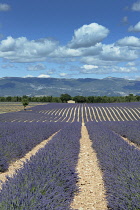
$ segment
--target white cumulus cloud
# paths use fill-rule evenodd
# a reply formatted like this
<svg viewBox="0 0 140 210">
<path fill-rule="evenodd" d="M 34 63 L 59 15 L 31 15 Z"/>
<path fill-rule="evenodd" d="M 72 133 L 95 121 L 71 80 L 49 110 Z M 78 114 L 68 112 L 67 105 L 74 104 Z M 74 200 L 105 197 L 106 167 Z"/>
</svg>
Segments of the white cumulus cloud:
<svg viewBox="0 0 140 210">
<path fill-rule="evenodd" d="M 132 5 L 132 10 L 135 11 L 140 11 L 140 0 L 136 2 Z"/>
<path fill-rule="evenodd" d="M 74 35 L 71 41 L 68 46 L 72 48 L 76 48 L 87 47 L 93 46 L 98 43 L 102 41 L 102 40 L 108 36 L 109 32 L 109 30 L 105 27 L 96 23 L 92 23 L 88 25 L 84 25 L 80 28 L 74 31 Z"/>
<path fill-rule="evenodd" d="M 125 37 L 117 41 L 117 44 L 123 46 L 129 46 L 136 47 L 140 47 L 140 39 L 134 36 L 127 36 L 129 37 Z"/>
<path fill-rule="evenodd" d="M 130 48 L 126 46 L 116 46 L 113 44 L 109 44 L 111 45 L 104 45 L 103 48 L 103 52 L 102 50 L 100 58 L 107 61 L 107 60 L 118 61 L 129 61 L 134 60 L 138 58 L 138 56 L 135 50 L 128 49 Z"/>
<path fill-rule="evenodd" d="M 129 32 L 140 32 L 140 21 L 134 26 L 130 26 L 128 29 Z"/>
<path fill-rule="evenodd" d="M 11 63 L 32 63 L 26 67 L 27 70 L 32 71 L 46 70 L 45 74 L 41 74 L 37 77 L 42 78 L 47 78 L 54 73 L 54 69 L 47 70 L 45 64 L 44 66 L 44 61 L 52 63 L 62 63 L 63 65 L 73 63 L 82 63 L 82 67 L 79 68 L 81 72 L 92 72 L 96 73 L 103 72 L 112 71 L 116 72 L 119 67 L 113 67 L 123 62 L 128 63 L 128 68 L 119 69 L 119 71 L 131 71 L 135 70 L 129 67 L 136 67 L 129 64 L 134 62 L 139 58 L 140 46 L 140 39 L 134 36 L 125 37 L 119 40 L 115 43 L 109 44 L 103 44 L 101 41 L 108 35 L 109 31 L 107 28 L 96 23 L 91 23 L 91 24 L 83 26 L 75 31 L 72 40 L 66 45 L 62 46 L 56 41 L 52 39 L 47 38 L 43 38 L 38 40 L 29 40 L 25 37 L 14 38 L 10 36 L 0 42 L 0 58 L 6 59 Z M 63 73 L 66 71 L 61 69 L 62 73 L 58 76 L 65 77 L 69 77 L 70 75 L 67 69 L 68 73 Z M 34 65 L 33 62 L 38 62 Z"/>
<path fill-rule="evenodd" d="M 46 39 L 34 40 L 29 40 L 25 37 L 21 37 L 14 39 L 14 38 L 10 36 L 6 39 L 1 41 L 0 46 L 0 57 L 8 59 L 12 61 L 13 62 L 29 62 L 42 61 L 46 60 L 46 57 L 56 48 L 57 44 L 57 42 Z"/>
<path fill-rule="evenodd" d="M 61 58 L 66 57 L 64 58 L 69 57 L 75 57 L 83 55 L 82 54 L 80 50 L 78 49 L 71 49 L 65 46 L 58 46 L 55 50 L 50 53 L 50 57 L 54 57 Z"/>
</svg>

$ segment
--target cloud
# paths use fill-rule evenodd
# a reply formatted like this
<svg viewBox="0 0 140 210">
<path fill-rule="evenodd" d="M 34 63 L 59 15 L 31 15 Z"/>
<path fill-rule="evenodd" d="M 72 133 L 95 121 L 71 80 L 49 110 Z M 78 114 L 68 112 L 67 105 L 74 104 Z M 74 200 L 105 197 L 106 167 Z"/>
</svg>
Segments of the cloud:
<svg viewBox="0 0 140 210">
<path fill-rule="evenodd" d="M 46 57 L 53 51 L 54 51 L 58 43 L 55 41 L 54 41 L 47 39 L 33 40 L 29 41 L 26 37 L 20 37 L 15 39 L 10 36 L 6 39 L 1 41 L 0 50 L 0 57 L 8 59 L 12 61 L 13 62 L 24 62 L 22 63 L 31 62 L 42 61 L 46 60 Z"/>
<path fill-rule="evenodd" d="M 140 21 L 134 26 L 130 26 L 128 29 L 129 32 L 140 32 Z"/>
<path fill-rule="evenodd" d="M 27 70 L 32 71 L 36 71 L 45 70 L 46 68 L 46 66 L 40 63 L 40 64 L 28 66 L 27 69 Z"/>
<path fill-rule="evenodd" d="M 128 18 L 129 17 L 125 16 L 123 17 L 121 22 L 124 24 L 128 24 Z"/>
<path fill-rule="evenodd" d="M 6 4 L 0 3 L 0 11 L 9 11 L 11 9 L 10 5 Z"/>
<path fill-rule="evenodd" d="M 68 77 L 70 75 L 66 73 L 60 73 L 59 76 L 62 77 Z"/>
<path fill-rule="evenodd" d="M 70 65 L 72 63 L 77 64 L 82 63 L 82 67 L 80 68 L 80 72 L 107 72 L 109 70 L 114 72 L 119 68 L 113 67 L 124 62 L 128 62 L 126 63 L 134 62 L 139 56 L 140 39 L 134 36 L 129 36 L 119 40 L 115 43 L 109 44 L 104 44 L 100 42 L 108 35 L 109 31 L 107 28 L 96 23 L 91 23 L 91 24 L 83 26 L 75 31 L 74 36 L 68 44 L 64 46 L 59 45 L 58 41 L 51 39 L 47 38 L 43 38 L 38 40 L 29 40 L 25 37 L 14 38 L 10 36 L 0 42 L 0 57 L 13 63 L 28 63 L 39 62 L 36 64 L 32 64 L 27 66 L 27 70 L 32 71 L 46 70 L 45 74 L 38 75 L 41 78 L 51 77 L 49 75 L 53 74 L 52 70 L 47 70 L 45 65 L 40 62 L 62 63 Z M 70 76 L 69 71 L 67 75 L 64 70 L 59 76 L 64 77 Z M 127 69 L 135 70 L 129 67 L 134 67 L 135 66 L 129 65 Z M 128 71 L 125 69 L 121 69 L 121 71 Z M 76 68 L 75 71 L 79 72 Z M 69 70 L 67 68 L 66 72 Z"/>
<path fill-rule="evenodd" d="M 39 78 L 50 78 L 50 75 L 49 75 L 42 74 L 37 77 Z"/>
<path fill-rule="evenodd" d="M 138 69 L 135 67 L 128 67 L 130 68 L 126 67 L 113 67 L 112 72 L 116 73 L 114 72 L 118 73 L 116 72 L 120 73 L 118 72 L 127 73 L 138 72 Z"/>
<path fill-rule="evenodd" d="M 136 66 L 136 63 L 134 62 L 129 62 L 125 65 L 128 66 Z"/>
<path fill-rule="evenodd" d="M 81 56 L 94 56 L 100 54 L 100 53 L 102 50 L 102 43 L 98 43 L 94 46 L 93 46 L 85 48 L 81 48 L 79 49 L 81 53 Z"/>
<path fill-rule="evenodd" d="M 83 69 L 90 70 L 94 69 L 98 69 L 98 66 L 92 65 L 83 65 L 81 68 Z"/>
<path fill-rule="evenodd" d="M 138 11 L 139 13 L 140 9 L 140 1 L 138 1 L 133 4 L 131 9 L 134 11 Z"/>
<path fill-rule="evenodd" d="M 1 66 L 3 69 L 14 68 L 14 65 L 12 64 L 6 64 Z"/>
<path fill-rule="evenodd" d="M 49 75 L 53 75 L 56 71 L 55 69 L 50 69 L 45 72 Z"/>
<path fill-rule="evenodd" d="M 31 75 L 27 75 L 22 78 L 34 77 L 34 76 Z"/>
<path fill-rule="evenodd" d="M 123 46 L 129 46 L 136 47 L 140 47 L 140 39 L 134 36 L 127 36 L 129 37 L 124 37 L 124 38 L 117 41 L 117 44 Z"/>
<path fill-rule="evenodd" d="M 111 45 L 103 45 L 103 51 L 101 53 L 100 58 L 103 60 L 118 61 L 129 61 L 134 60 L 138 58 L 138 56 L 135 50 L 130 50 L 128 46 L 116 46 L 113 44 L 109 44 Z M 121 41 L 120 42 L 121 44 Z"/>
<path fill-rule="evenodd" d="M 109 35 L 109 30 L 105 27 L 96 23 L 92 23 L 88 25 L 84 25 L 80 28 L 74 31 L 74 35 L 71 41 L 68 45 L 70 48 L 74 48 L 89 47 L 93 46 L 100 42 Z"/>
<path fill-rule="evenodd" d="M 82 52 L 78 49 L 71 49 L 65 46 L 58 46 L 55 50 L 50 53 L 50 57 L 54 57 L 61 58 L 66 57 L 64 58 L 69 57 L 77 57 L 82 55 Z"/>
<path fill-rule="evenodd" d="M 85 56 L 80 59 L 81 62 L 89 65 L 102 66 L 112 66 L 118 63 L 118 61 L 107 60 L 103 60 L 100 55 L 99 55 L 95 57 L 93 56 Z"/>
<path fill-rule="evenodd" d="M 129 67 L 112 66 L 101 66 L 97 68 L 86 69 L 82 67 L 81 68 L 80 70 L 79 68 L 79 72 L 83 74 L 83 73 L 86 74 L 101 74 L 116 73 L 127 73 L 138 72 L 138 69 L 135 67 L 131 67 L 127 68 Z"/>
</svg>

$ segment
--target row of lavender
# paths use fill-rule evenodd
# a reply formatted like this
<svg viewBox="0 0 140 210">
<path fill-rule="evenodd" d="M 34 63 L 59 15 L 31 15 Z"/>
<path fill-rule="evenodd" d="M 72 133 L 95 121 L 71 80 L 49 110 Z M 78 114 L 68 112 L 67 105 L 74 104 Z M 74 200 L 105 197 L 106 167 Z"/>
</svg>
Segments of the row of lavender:
<svg viewBox="0 0 140 210">
<path fill-rule="evenodd" d="M 84 120 L 85 122 L 92 121 L 100 122 L 101 121 L 130 121 L 139 120 L 140 118 L 140 103 L 125 103 L 120 105 L 119 103 L 115 104 L 101 104 L 97 106 L 94 105 L 96 104 L 85 104 L 84 107 L 83 112 Z"/>
<path fill-rule="evenodd" d="M 135 103 L 124 103 L 118 104 L 120 103 L 112 104 L 63 104 L 51 103 L 53 104 L 40 105 L 30 108 L 27 112 L 23 111 L 12 113 L 1 114 L 0 117 L 0 121 L 3 122 L 7 122 L 5 121 L 12 122 L 19 121 L 26 122 L 40 122 L 38 121 L 45 122 L 73 122 L 75 121 L 82 122 L 83 119 L 85 121 L 83 122 L 94 121 L 98 122 L 103 121 L 130 121 L 139 120 L 140 118 L 140 103 L 139 102 Z"/>
<path fill-rule="evenodd" d="M 41 105 L 35 106 L 30 108 L 30 110 L 36 111 L 37 112 L 41 110 L 46 110 L 46 105 L 47 105 L 48 109 L 56 109 L 56 107 L 59 109 L 61 109 L 65 107 L 74 107 L 78 105 L 83 106 L 81 105 L 85 105 L 86 103 L 82 104 L 84 103 L 73 104 L 69 103 L 48 103 L 48 104 Z M 88 103 L 86 104 L 88 105 L 92 106 L 107 107 L 115 107 L 113 106 L 120 107 L 124 107 L 139 108 L 140 106 L 140 102 L 128 102 L 126 103 Z"/>
<path fill-rule="evenodd" d="M 103 122 L 99 123 L 99 125 L 100 127 L 100 124 L 106 126 L 112 130 L 116 133 L 117 133 L 121 136 L 125 138 L 127 138 L 132 142 L 138 145 L 140 145 L 140 120 L 136 121 L 129 121 L 121 122 L 123 121 L 117 122 Z"/>
<path fill-rule="evenodd" d="M 3 186 L 2 190 L 0 194 L 0 209 L 3 210 L 7 209 L 14 210 L 28 210 L 33 210 L 39 209 L 44 210 L 48 209 L 59 210 L 67 210 L 71 209 L 69 204 L 72 202 L 75 192 L 78 192 L 78 188 L 76 185 L 78 178 L 75 168 L 77 164 L 80 147 L 79 140 L 81 136 L 81 123 L 76 123 L 67 124 L 66 127 L 61 130 L 46 144 L 45 148 L 41 149 L 36 155 L 31 157 L 30 161 L 24 164 L 24 168 L 20 169 L 16 175 L 8 180 Z"/>
<path fill-rule="evenodd" d="M 135 147 L 130 145 L 121 138 L 120 136 L 110 129 L 103 123 L 87 122 L 86 124 L 89 134 L 90 138 L 93 143 L 92 145 L 97 153 L 97 157 L 99 161 L 100 166 L 103 173 L 103 177 L 106 190 L 106 195 L 108 202 L 108 209 L 117 210 L 115 209 L 128 210 L 136 210 L 140 209 L 140 150 L 135 148 Z"/>
<path fill-rule="evenodd" d="M 41 120 L 56 121 L 65 121 L 70 122 L 77 121 L 82 122 L 83 119 L 85 121 L 83 122 L 94 121 L 98 122 L 103 121 L 130 121 L 139 120 L 140 118 L 140 103 L 126 103 L 124 104 L 120 106 L 120 104 L 98 104 L 100 105 L 94 104 L 62 104 L 56 105 L 58 104 L 52 104 L 52 107 L 49 103 L 46 107 L 44 106 L 43 105 L 42 110 L 39 111 L 40 106 L 39 108 L 38 106 L 38 111 L 36 111 L 37 106 L 33 110 L 41 114 Z"/>
<path fill-rule="evenodd" d="M 13 123 L 7 122 L 0 122 L 0 172 L 4 172 L 8 167 L 10 162 L 22 157 L 29 151 L 38 144 L 42 141 L 48 138 L 54 133 L 64 127 L 66 123 L 40 123 L 42 122 L 36 123 L 37 122 L 29 123 L 17 122 Z"/>
<path fill-rule="evenodd" d="M 78 114 L 77 110 L 75 114 L 74 109 L 78 108 L 77 107 L 77 105 L 69 104 L 63 104 L 51 103 L 53 104 L 39 105 L 30 109 L 27 109 L 27 111 L 23 111 L 7 113 L 3 114 L 0 115 L 0 122 L 64 122 L 62 121 L 67 122 L 77 121 L 81 122 L 82 120 L 81 115 L 82 117 L 81 110 L 80 108 L 80 116 L 78 121 Z"/>
</svg>

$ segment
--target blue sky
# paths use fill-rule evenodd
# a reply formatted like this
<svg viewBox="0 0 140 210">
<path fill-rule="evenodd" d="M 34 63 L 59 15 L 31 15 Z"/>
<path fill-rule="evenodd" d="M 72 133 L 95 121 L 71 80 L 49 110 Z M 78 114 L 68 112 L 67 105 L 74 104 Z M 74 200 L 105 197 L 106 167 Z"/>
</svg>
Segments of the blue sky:
<svg viewBox="0 0 140 210">
<path fill-rule="evenodd" d="M 47 78 L 51 77 L 58 78 L 92 78 L 119 77 L 130 79 L 140 79 L 140 0 L 67 0 L 1 0 L 0 5 L 0 77 L 34 77 Z"/>
</svg>

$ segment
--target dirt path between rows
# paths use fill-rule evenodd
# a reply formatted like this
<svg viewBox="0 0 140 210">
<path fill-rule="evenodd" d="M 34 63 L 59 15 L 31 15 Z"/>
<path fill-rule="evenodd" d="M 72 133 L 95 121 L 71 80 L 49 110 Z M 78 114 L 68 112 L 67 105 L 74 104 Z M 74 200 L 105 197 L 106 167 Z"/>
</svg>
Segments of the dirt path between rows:
<svg viewBox="0 0 140 210">
<path fill-rule="evenodd" d="M 126 137 L 123 136 L 116 132 L 112 130 L 113 133 L 116 134 L 120 137 L 126 142 L 130 145 L 135 147 L 135 148 L 140 150 L 140 145 L 137 144 L 133 142 Z"/>
<path fill-rule="evenodd" d="M 79 179 L 78 183 L 77 183 L 80 189 L 80 192 L 76 195 L 75 196 L 72 204 L 71 205 L 72 208 L 80 210 L 107 210 L 107 202 L 105 198 L 105 193 L 104 184 L 102 178 L 102 173 L 99 167 L 98 162 L 96 155 L 96 153 L 91 146 L 92 144 L 87 131 L 86 126 L 82 125 L 82 129 L 81 131 L 82 135 L 80 141 L 80 148 L 79 159 L 77 167 L 77 171 L 79 175 Z M 43 148 L 52 138 L 57 132 L 54 134 L 46 140 L 42 141 L 40 144 L 35 147 L 22 158 L 18 160 L 10 165 L 8 171 L 0 174 L 0 189 L 1 191 L 2 183 L 6 181 L 6 176 L 10 176 L 11 177 L 15 174 L 17 170 L 19 170 L 27 160 L 30 160 L 31 156 L 36 154 L 37 153 L 39 149 Z"/>
<path fill-rule="evenodd" d="M 59 132 L 57 132 L 55 133 L 46 140 L 42 141 L 41 143 L 36 146 L 30 151 L 22 158 L 18 160 L 11 164 L 10 165 L 8 169 L 9 170 L 3 173 L 0 173 L 0 191 L 2 187 L 2 184 L 7 180 L 6 176 L 12 177 L 16 172 L 18 170 L 23 167 L 23 164 L 28 160 L 30 160 L 31 156 L 35 155 L 41 148 L 45 147 L 45 146 L 48 142 L 49 141 L 53 138 L 54 135 L 57 135 L 55 134 Z"/>
<path fill-rule="evenodd" d="M 121 136 L 121 138 L 125 141 L 130 145 L 135 147 L 135 148 L 140 150 L 140 145 L 138 145 L 130 140 L 126 137 Z"/>
<path fill-rule="evenodd" d="M 76 195 L 75 196 L 72 204 L 71 205 L 72 208 L 80 210 L 107 210 L 107 202 L 105 198 L 105 192 L 104 185 L 102 177 L 102 173 L 99 167 L 97 158 L 96 153 L 91 146 L 92 144 L 91 140 L 89 138 L 88 132 L 86 128 L 86 126 L 82 125 L 82 136 L 80 140 L 80 150 L 79 159 L 77 167 L 77 171 L 79 175 L 79 179 L 78 183 L 77 183 L 80 189 L 80 192 Z"/>
</svg>

